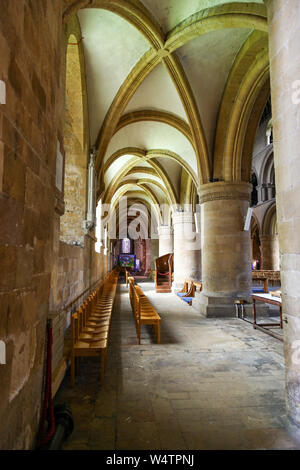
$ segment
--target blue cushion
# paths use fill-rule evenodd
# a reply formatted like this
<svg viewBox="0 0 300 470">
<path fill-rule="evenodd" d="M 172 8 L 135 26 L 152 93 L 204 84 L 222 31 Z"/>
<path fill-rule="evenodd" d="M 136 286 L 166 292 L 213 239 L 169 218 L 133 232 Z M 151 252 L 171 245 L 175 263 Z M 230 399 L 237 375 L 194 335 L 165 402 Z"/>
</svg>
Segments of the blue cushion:
<svg viewBox="0 0 300 470">
<path fill-rule="evenodd" d="M 252 287 L 252 292 L 255 293 L 265 293 L 264 288 L 254 287 L 253 289 Z"/>
<path fill-rule="evenodd" d="M 185 293 L 179 292 L 178 291 L 177 296 L 181 297 L 187 294 Z"/>
<path fill-rule="evenodd" d="M 182 297 L 182 301 L 183 300 L 188 303 L 194 300 L 194 298 L 192 297 Z"/>
</svg>

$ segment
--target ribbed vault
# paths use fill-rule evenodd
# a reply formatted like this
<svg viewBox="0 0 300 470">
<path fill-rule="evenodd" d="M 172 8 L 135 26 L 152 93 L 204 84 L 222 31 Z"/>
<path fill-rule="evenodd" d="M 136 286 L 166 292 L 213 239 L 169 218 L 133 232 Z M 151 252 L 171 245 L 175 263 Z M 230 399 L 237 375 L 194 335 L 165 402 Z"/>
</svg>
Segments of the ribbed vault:
<svg viewBox="0 0 300 470">
<path fill-rule="evenodd" d="M 98 196 L 105 202 L 116 204 L 119 197 L 128 194 L 147 200 L 149 204 L 169 204 L 174 206 L 195 201 L 199 187 L 213 179 L 230 181 L 249 180 L 253 143 L 258 123 L 269 93 L 268 32 L 265 7 L 260 0 L 235 2 L 212 0 L 181 2 L 166 0 L 155 2 L 148 0 L 65 0 L 63 20 L 68 26 L 77 16 L 81 31 L 82 43 L 86 61 L 90 133 L 90 146 L 95 145 L 97 150 Z"/>
</svg>

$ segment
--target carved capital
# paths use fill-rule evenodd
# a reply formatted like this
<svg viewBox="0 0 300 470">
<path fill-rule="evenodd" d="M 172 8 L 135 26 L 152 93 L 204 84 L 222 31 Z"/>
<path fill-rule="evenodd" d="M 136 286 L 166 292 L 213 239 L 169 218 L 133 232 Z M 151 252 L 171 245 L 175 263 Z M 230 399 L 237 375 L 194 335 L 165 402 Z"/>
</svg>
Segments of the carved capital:
<svg viewBox="0 0 300 470">
<path fill-rule="evenodd" d="M 263 242 L 273 242 L 278 241 L 278 235 L 274 234 L 268 234 L 266 235 L 261 235 L 260 237 L 260 241 Z"/>
<path fill-rule="evenodd" d="M 217 182 L 213 183 L 210 183 L 200 186 L 198 194 L 199 194 L 199 204 L 219 200 L 244 200 L 250 203 L 250 197 L 252 190 L 252 186 L 250 183 L 242 182 Z"/>
<path fill-rule="evenodd" d="M 172 226 L 168 225 L 160 225 L 158 228 L 158 232 L 159 238 L 164 239 L 168 239 L 172 236 L 174 231 Z"/>
<path fill-rule="evenodd" d="M 185 211 L 186 212 L 177 212 L 173 213 L 173 221 L 174 229 L 176 225 L 185 224 L 190 224 L 194 223 L 194 213 Z"/>
</svg>

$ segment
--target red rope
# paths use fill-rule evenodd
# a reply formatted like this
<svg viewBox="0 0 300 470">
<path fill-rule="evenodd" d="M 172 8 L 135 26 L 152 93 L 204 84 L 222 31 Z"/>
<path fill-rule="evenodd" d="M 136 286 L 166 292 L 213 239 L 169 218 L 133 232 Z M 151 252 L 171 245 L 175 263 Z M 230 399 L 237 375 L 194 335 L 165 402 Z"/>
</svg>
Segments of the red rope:
<svg viewBox="0 0 300 470">
<path fill-rule="evenodd" d="M 52 397 L 52 351 L 53 335 L 52 328 L 48 322 L 47 327 L 47 347 L 46 372 L 45 391 L 41 421 L 39 432 L 38 441 L 37 447 L 39 448 L 47 444 L 52 437 L 55 431 L 55 424 L 54 411 Z M 48 420 L 48 429 L 45 436 L 45 428 L 46 420 Z"/>
<path fill-rule="evenodd" d="M 165 273 L 162 273 L 158 272 L 159 275 L 164 275 L 165 276 L 171 274 L 169 272 Z"/>
</svg>

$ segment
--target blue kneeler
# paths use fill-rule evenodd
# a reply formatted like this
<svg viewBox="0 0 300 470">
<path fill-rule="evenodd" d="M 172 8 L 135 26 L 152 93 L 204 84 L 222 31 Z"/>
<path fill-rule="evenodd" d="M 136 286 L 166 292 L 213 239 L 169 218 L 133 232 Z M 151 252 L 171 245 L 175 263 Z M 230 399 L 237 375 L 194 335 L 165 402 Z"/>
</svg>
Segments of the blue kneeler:
<svg viewBox="0 0 300 470">
<path fill-rule="evenodd" d="M 185 293 L 180 292 L 176 294 L 178 295 L 176 296 L 178 296 L 184 301 L 190 305 L 192 305 L 192 302 L 194 298 L 192 297 L 183 297 L 187 294 Z"/>
<path fill-rule="evenodd" d="M 252 287 L 252 293 L 266 293 L 263 287 L 262 288 L 258 287 L 254 287 L 253 289 Z"/>
</svg>

